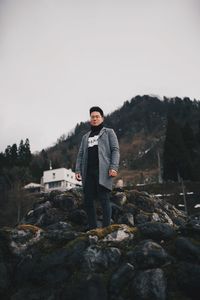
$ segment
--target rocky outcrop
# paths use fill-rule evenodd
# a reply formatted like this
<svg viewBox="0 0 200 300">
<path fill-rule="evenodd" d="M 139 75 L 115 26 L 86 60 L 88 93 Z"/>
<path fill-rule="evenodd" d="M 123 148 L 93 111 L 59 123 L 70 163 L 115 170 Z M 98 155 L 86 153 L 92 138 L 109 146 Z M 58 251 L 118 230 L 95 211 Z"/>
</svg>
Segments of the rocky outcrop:
<svg viewBox="0 0 200 300">
<path fill-rule="evenodd" d="M 48 195 L 43 195 L 15 228 L 5 227 L 0 229 L 0 298 L 6 300 L 35 300 L 39 299 L 50 300 L 94 299 L 109 300 L 156 300 L 197 299 L 200 294 L 200 237 L 199 232 L 200 224 L 199 217 L 188 218 L 180 211 L 170 204 L 144 192 L 141 193 L 135 190 L 127 191 L 114 191 L 111 198 L 112 208 L 112 224 L 106 228 L 101 227 L 102 217 L 101 206 L 97 202 L 97 211 L 99 228 L 87 231 L 87 216 L 85 212 L 81 193 L 75 190 L 63 194 L 58 192 L 54 192 Z"/>
</svg>

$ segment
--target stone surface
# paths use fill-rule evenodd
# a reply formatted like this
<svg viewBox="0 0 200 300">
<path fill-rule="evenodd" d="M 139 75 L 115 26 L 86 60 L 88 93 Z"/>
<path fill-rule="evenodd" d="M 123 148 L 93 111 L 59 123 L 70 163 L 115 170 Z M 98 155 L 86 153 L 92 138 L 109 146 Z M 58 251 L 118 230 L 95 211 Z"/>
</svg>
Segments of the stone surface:
<svg viewBox="0 0 200 300">
<path fill-rule="evenodd" d="M 160 267 L 166 264 L 167 264 L 171 263 L 172 259 L 163 248 L 159 244 L 154 242 L 150 240 L 144 240 L 139 243 L 139 244 L 135 246 L 133 250 L 127 253 L 127 255 L 131 263 L 138 268 L 144 269 Z"/>
<path fill-rule="evenodd" d="M 91 230 L 87 229 L 87 217 L 84 209 L 81 191 L 72 190 L 65 193 L 57 191 L 42 195 L 23 218 L 18 225 L 13 228 L 8 227 L 0 228 L 0 298 L 4 300 L 17 300 L 21 299 L 34 300 L 75 300 L 101 300 L 140 300 L 144 299 L 163 300 L 193 300 L 199 293 L 199 277 L 200 269 L 199 250 L 200 240 L 198 215 L 187 218 L 184 213 L 178 210 L 172 205 L 151 195 L 134 190 L 123 190 L 113 191 L 111 200 L 112 210 L 112 224 L 102 229 L 102 209 L 97 208 L 97 218 L 98 228 Z"/>
<path fill-rule="evenodd" d="M 92 245 L 85 250 L 84 257 L 86 267 L 90 270 L 93 271 L 101 271 L 105 270 L 110 267 L 112 267 L 118 264 L 120 259 L 121 253 L 119 249 L 115 247 L 113 247 L 101 248 L 100 246 Z"/>
<path fill-rule="evenodd" d="M 156 268 L 158 269 L 152 269 L 144 271 L 139 271 L 136 275 L 133 281 L 132 291 L 133 297 L 133 299 L 138 300 L 165 300 L 166 298 L 166 292 L 167 286 L 165 277 L 163 272 L 162 269 Z"/>
<path fill-rule="evenodd" d="M 175 235 L 175 230 L 168 224 L 157 222 L 146 222 L 146 223 L 138 225 L 138 227 L 140 230 L 142 235 L 147 238 L 151 238 L 151 239 L 160 241 L 163 240 L 168 240 L 174 237 Z"/>
</svg>

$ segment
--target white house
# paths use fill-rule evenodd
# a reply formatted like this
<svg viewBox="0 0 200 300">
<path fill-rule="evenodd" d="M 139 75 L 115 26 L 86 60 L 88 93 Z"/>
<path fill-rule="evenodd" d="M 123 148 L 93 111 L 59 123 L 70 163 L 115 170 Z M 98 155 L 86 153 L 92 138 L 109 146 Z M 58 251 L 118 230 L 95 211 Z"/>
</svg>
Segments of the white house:
<svg viewBox="0 0 200 300">
<path fill-rule="evenodd" d="M 41 180 L 41 183 L 44 187 L 44 192 L 49 192 L 53 190 L 58 190 L 63 191 L 68 190 L 77 186 L 81 186 L 82 184 L 78 181 L 77 181 L 75 177 L 75 173 L 70 169 L 63 168 L 59 168 L 57 169 L 53 169 L 47 170 L 43 172 L 43 176 Z"/>
<path fill-rule="evenodd" d="M 43 190 L 43 186 L 40 184 L 31 182 L 31 183 L 28 184 L 24 186 L 24 189 L 32 193 L 37 193 L 42 191 Z"/>
</svg>

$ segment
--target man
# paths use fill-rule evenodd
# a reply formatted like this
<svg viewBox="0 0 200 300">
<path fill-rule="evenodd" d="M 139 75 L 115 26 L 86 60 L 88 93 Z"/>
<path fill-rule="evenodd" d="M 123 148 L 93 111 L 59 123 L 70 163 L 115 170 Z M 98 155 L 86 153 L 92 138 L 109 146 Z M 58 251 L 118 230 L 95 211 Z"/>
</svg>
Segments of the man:
<svg viewBox="0 0 200 300">
<path fill-rule="evenodd" d="M 113 177 L 117 176 L 120 155 L 119 152 L 119 146 L 116 134 L 113 129 L 104 127 L 104 114 L 101 108 L 96 106 L 90 108 L 90 120 L 91 130 L 83 136 L 77 157 L 75 171 L 77 180 L 82 180 L 85 206 L 88 217 L 89 229 L 97 228 L 97 220 L 94 199 L 97 197 L 100 201 L 103 213 L 103 227 L 110 225 L 111 220 L 111 216 L 110 193 L 112 189 Z"/>
</svg>

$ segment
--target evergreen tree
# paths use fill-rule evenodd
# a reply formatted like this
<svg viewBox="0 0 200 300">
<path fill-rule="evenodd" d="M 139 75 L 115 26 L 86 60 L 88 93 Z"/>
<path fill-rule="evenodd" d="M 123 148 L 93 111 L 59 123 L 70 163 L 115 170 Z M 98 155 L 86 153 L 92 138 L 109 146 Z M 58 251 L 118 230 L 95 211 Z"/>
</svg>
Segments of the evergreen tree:
<svg viewBox="0 0 200 300">
<path fill-rule="evenodd" d="M 200 146 L 200 121 L 199 119 L 198 126 L 197 138 L 197 142 Z"/>
<path fill-rule="evenodd" d="M 27 138 L 24 144 L 23 140 L 21 140 L 19 145 L 18 152 L 19 165 L 22 166 L 29 166 L 32 157 L 30 149 L 29 139 Z"/>
<path fill-rule="evenodd" d="M 11 160 L 11 165 L 13 166 L 17 165 L 18 161 L 18 153 L 17 144 L 15 144 L 17 143 L 13 144 L 10 150 Z"/>
<path fill-rule="evenodd" d="M 3 168 L 5 167 L 6 163 L 6 159 L 4 153 L 1 152 L 0 155 L 0 174 L 4 173 L 3 172 Z"/>
<path fill-rule="evenodd" d="M 41 152 L 42 162 L 42 172 L 49 169 L 50 165 L 50 160 L 47 153 L 43 148 Z"/>
<path fill-rule="evenodd" d="M 8 145 L 5 150 L 5 159 L 6 165 L 5 163 L 6 167 L 10 167 L 11 165 L 11 147 L 12 146 Z"/>
<path fill-rule="evenodd" d="M 25 157 L 25 149 L 23 140 L 21 140 L 19 146 L 18 151 L 19 165 L 22 166 L 24 165 Z"/>
<path fill-rule="evenodd" d="M 186 147 L 191 157 L 192 158 L 194 154 L 194 152 L 195 144 L 196 144 L 194 135 L 193 130 L 189 124 L 187 121 L 182 129 L 183 140 Z"/>
<path fill-rule="evenodd" d="M 191 179 L 192 175 L 191 166 L 191 162 L 188 153 L 187 148 L 185 147 L 183 139 L 181 130 L 179 126 L 172 117 L 168 117 L 168 121 L 167 126 L 165 144 L 164 142 L 163 163 L 163 176 L 164 180 L 170 180 L 177 181 L 178 179 L 178 173 L 184 179 Z"/>
<path fill-rule="evenodd" d="M 29 140 L 30 139 L 26 138 L 24 146 L 25 152 L 25 164 L 28 165 L 30 164 L 32 158 L 32 154 L 31 153 Z"/>
</svg>

